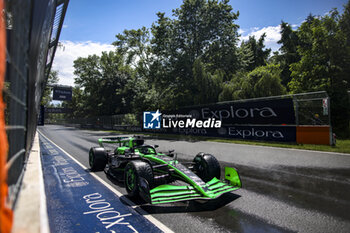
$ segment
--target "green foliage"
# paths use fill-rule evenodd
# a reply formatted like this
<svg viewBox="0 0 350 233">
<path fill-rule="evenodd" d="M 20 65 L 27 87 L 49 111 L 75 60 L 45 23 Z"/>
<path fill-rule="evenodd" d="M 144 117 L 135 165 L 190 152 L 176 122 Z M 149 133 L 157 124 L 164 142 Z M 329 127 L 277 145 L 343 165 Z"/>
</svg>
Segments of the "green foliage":
<svg viewBox="0 0 350 233">
<path fill-rule="evenodd" d="M 197 83 L 193 74 L 195 61 L 199 58 L 206 67 L 206 73 L 215 74 L 217 71 L 222 73 L 226 77 L 231 73 L 238 69 L 239 65 L 237 47 L 238 35 L 237 30 L 239 26 L 233 23 L 238 17 L 238 13 L 234 13 L 227 0 L 221 1 L 189 0 L 185 0 L 180 8 L 174 10 L 173 19 L 166 17 L 164 13 L 158 13 L 158 21 L 152 25 L 152 30 L 153 37 L 151 41 L 152 49 L 156 59 L 153 65 L 155 71 L 154 76 L 155 86 L 157 90 L 161 90 L 170 85 L 174 94 L 170 96 L 173 108 L 185 105 L 197 104 L 205 99 L 203 96 L 194 99 L 193 97 L 200 88 Z M 209 77 L 200 78 L 200 71 L 197 75 L 197 79 L 206 80 L 209 82 Z M 217 79 L 221 79 L 214 75 L 212 78 Z"/>
<path fill-rule="evenodd" d="M 138 122 L 135 114 L 132 114 L 128 113 L 130 114 L 125 114 L 121 124 L 124 125 L 129 125 L 133 126 L 138 125 Z"/>
<path fill-rule="evenodd" d="M 322 18 L 309 16 L 308 20 L 301 25 L 297 32 L 300 42 L 297 50 L 301 57 L 300 61 L 291 65 L 292 79 L 289 85 L 292 92 L 325 90 L 329 91 L 336 83 L 342 83 L 347 75 L 344 74 L 344 70 L 350 63 L 346 64 L 350 57 L 350 48 L 346 44 L 346 38 L 339 25 L 339 16 L 338 12 L 334 10 L 330 14 L 323 17 Z"/>
<path fill-rule="evenodd" d="M 274 96 L 286 94 L 286 88 L 281 84 L 280 75 L 281 71 L 278 65 L 269 64 L 271 65 L 263 66 L 259 67 L 248 73 L 239 73 L 233 76 L 230 82 L 226 82 L 224 85 L 223 90 L 220 94 L 219 101 L 240 100 L 238 99 L 256 98 L 270 96 Z"/>
<path fill-rule="evenodd" d="M 250 93 L 252 88 L 248 78 L 247 77 L 247 73 L 245 72 L 240 72 L 232 76 L 232 78 L 230 81 L 226 81 L 223 85 L 223 87 L 222 91 L 219 96 L 219 101 L 226 101 L 237 100 L 241 99 L 250 98 Z"/>
<path fill-rule="evenodd" d="M 281 26 L 281 39 L 277 42 L 282 45 L 281 46 L 280 50 L 282 55 L 278 55 L 274 58 L 276 58 L 276 62 L 280 64 L 282 69 L 281 75 L 282 83 L 283 85 L 287 86 L 287 85 L 291 80 L 291 76 L 290 65 L 299 61 L 300 60 L 300 56 L 297 50 L 297 46 L 299 45 L 300 41 L 296 31 L 293 31 L 291 25 L 287 23 L 282 21 Z"/>
<path fill-rule="evenodd" d="M 301 25 L 295 33 L 298 38 L 297 52 L 301 59 L 294 63 L 290 64 L 291 75 L 292 80 L 287 84 L 292 93 L 315 91 L 323 90 L 327 91 L 331 98 L 332 125 L 337 133 L 342 136 L 349 136 L 349 101 L 345 92 L 350 88 L 350 78 L 349 80 L 350 63 L 349 24 L 347 20 L 349 17 L 349 9 L 350 1 L 349 1 L 342 16 L 338 12 L 337 10 L 333 10 L 328 14 L 322 17 L 317 17 L 309 15 L 305 22 Z"/>
<path fill-rule="evenodd" d="M 45 89 L 43 93 L 41 101 L 41 105 L 43 105 L 47 107 L 50 106 L 50 102 L 52 101 L 52 88 L 51 86 L 58 83 L 59 80 L 58 75 L 58 71 L 52 70 L 51 71 L 48 77 Z"/>
<path fill-rule="evenodd" d="M 79 88 L 82 88 L 82 96 L 81 101 L 84 101 L 85 111 L 86 116 L 92 116 L 111 115 L 119 113 L 125 113 L 131 111 L 128 101 L 130 97 L 121 92 L 130 79 L 132 79 L 132 70 L 125 62 L 124 56 L 116 52 L 110 52 L 108 53 L 104 52 L 101 57 L 95 55 L 89 56 L 86 58 L 79 58 L 73 62 L 75 70 L 74 73 L 77 77 L 75 81 Z"/>
<path fill-rule="evenodd" d="M 285 88 L 281 83 L 280 75 L 281 71 L 279 65 L 269 65 L 265 66 L 259 67 L 254 70 L 248 74 L 248 78 L 252 81 L 253 85 L 252 85 L 254 92 L 253 91 L 253 96 L 254 98 L 270 96 L 276 96 L 286 94 L 286 90 Z"/>
<path fill-rule="evenodd" d="M 193 73 L 195 85 L 194 96 L 194 103 L 199 104 L 214 103 L 218 101 L 218 96 L 220 93 L 222 88 L 222 84 L 223 76 L 222 72 L 217 72 L 213 75 L 208 72 L 203 64 L 200 59 L 198 59 L 194 62 L 193 69 Z"/>
<path fill-rule="evenodd" d="M 86 113 L 86 101 L 84 100 L 85 96 L 84 97 L 83 90 L 78 86 L 77 86 L 73 88 L 72 93 L 72 100 L 70 101 L 66 101 L 62 103 L 62 107 L 69 108 L 67 109 L 71 109 L 74 111 L 71 113 L 67 113 L 67 117 L 73 119 L 75 119 L 84 118 Z"/>
<path fill-rule="evenodd" d="M 145 77 L 149 76 L 150 68 L 149 66 L 152 60 L 151 56 L 150 39 L 149 30 L 143 26 L 141 29 L 135 30 L 124 30 L 123 34 L 116 35 L 117 39 L 116 41 L 112 43 L 116 48 L 117 53 L 120 54 L 126 58 L 126 64 L 134 66 L 139 75 Z"/>
<path fill-rule="evenodd" d="M 257 41 L 254 36 L 250 36 L 248 40 L 249 41 L 243 41 L 241 44 L 240 48 L 240 52 L 243 64 L 242 65 L 246 71 L 251 71 L 260 66 L 262 66 L 266 65 L 271 49 L 263 49 L 265 48 L 264 41 L 266 36 L 265 32 Z"/>
</svg>

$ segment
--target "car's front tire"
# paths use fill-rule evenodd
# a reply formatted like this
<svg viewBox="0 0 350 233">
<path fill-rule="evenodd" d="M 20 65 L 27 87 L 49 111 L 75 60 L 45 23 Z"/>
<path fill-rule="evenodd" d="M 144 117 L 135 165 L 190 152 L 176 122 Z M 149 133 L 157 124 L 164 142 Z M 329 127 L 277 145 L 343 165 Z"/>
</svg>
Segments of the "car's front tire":
<svg viewBox="0 0 350 233">
<path fill-rule="evenodd" d="M 89 152 L 89 164 L 92 171 L 102 171 L 105 167 L 107 163 L 107 153 L 103 147 L 92 147 Z"/>
<path fill-rule="evenodd" d="M 144 178 L 148 183 L 149 187 L 153 186 L 154 174 L 153 176 L 153 171 L 149 163 L 143 161 L 139 161 L 135 160 L 136 161 L 131 161 L 126 165 L 124 174 L 125 178 L 125 187 L 127 192 L 130 197 L 135 197 L 139 196 L 139 178 Z"/>
<path fill-rule="evenodd" d="M 205 182 L 207 182 L 211 180 L 215 177 L 220 180 L 220 176 L 221 170 L 220 165 L 216 158 L 212 155 L 210 154 L 198 153 L 195 157 L 193 161 L 194 163 L 194 169 L 197 175 Z"/>
</svg>

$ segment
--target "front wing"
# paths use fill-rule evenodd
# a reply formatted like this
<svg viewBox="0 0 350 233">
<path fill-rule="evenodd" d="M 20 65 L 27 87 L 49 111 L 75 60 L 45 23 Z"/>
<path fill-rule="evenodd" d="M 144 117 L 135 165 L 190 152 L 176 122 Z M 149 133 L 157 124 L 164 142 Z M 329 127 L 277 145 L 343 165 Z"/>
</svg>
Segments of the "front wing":
<svg viewBox="0 0 350 233">
<path fill-rule="evenodd" d="M 234 168 L 225 167 L 225 179 L 226 180 L 222 181 L 214 177 L 213 179 L 202 186 L 200 190 L 191 185 L 183 186 L 170 185 L 168 184 L 161 185 L 150 190 L 148 190 L 145 184 L 140 186 L 141 196 L 148 202 L 152 204 L 157 204 L 173 202 L 193 200 L 208 200 L 215 199 L 222 195 L 222 194 L 237 190 L 242 186 L 239 176 L 237 172 Z"/>
</svg>

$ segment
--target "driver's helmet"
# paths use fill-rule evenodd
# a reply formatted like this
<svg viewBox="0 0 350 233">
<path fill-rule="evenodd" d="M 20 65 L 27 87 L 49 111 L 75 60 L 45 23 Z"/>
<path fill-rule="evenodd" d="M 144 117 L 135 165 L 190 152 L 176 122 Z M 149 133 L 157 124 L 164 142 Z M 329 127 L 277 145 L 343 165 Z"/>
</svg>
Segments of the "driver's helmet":
<svg viewBox="0 0 350 233">
<path fill-rule="evenodd" d="M 133 140 L 133 145 L 134 147 L 141 146 L 144 144 L 144 140 L 142 139 L 137 139 Z"/>
</svg>

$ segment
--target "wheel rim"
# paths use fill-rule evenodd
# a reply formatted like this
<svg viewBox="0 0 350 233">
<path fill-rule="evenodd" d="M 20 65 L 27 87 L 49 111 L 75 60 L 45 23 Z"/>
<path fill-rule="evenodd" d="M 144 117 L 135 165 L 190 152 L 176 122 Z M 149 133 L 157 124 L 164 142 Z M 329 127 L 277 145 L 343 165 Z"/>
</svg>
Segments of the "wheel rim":
<svg viewBox="0 0 350 233">
<path fill-rule="evenodd" d="M 92 151 L 90 151 L 89 156 L 89 161 L 90 167 L 93 167 L 94 159 Z"/>
<path fill-rule="evenodd" d="M 208 167 L 207 163 L 203 160 L 200 162 L 199 169 L 200 170 L 202 174 L 206 176 L 208 172 Z"/>
<path fill-rule="evenodd" d="M 130 191 L 134 189 L 136 180 L 136 177 L 133 167 L 129 167 L 126 172 L 126 185 L 127 187 Z"/>
<path fill-rule="evenodd" d="M 198 171 L 198 176 L 202 179 L 206 179 L 206 178 L 208 175 L 208 165 L 204 159 L 205 158 L 197 157 L 195 158 L 197 173 Z"/>
<path fill-rule="evenodd" d="M 198 158 L 197 157 L 195 161 L 197 164 L 197 170 L 201 172 L 203 172 L 206 168 L 207 167 L 205 161 L 199 157 Z"/>
</svg>

